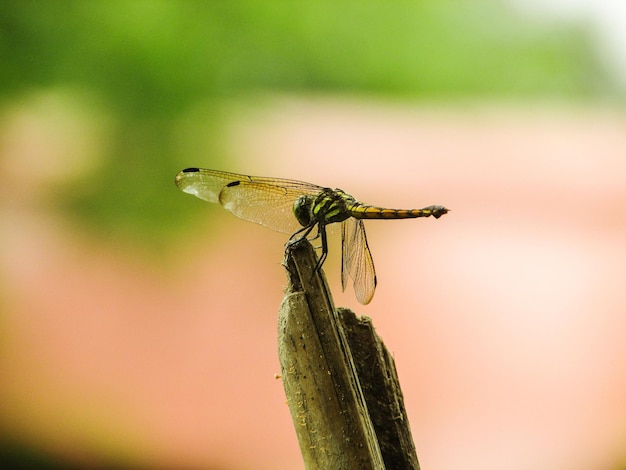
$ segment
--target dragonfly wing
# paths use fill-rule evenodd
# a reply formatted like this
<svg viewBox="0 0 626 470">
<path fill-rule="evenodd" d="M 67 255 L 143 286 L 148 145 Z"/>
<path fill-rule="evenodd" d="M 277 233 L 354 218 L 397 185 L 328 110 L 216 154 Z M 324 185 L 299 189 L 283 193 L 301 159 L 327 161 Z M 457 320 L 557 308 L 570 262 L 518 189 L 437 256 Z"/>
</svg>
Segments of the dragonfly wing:
<svg viewBox="0 0 626 470">
<path fill-rule="evenodd" d="M 231 182 L 248 178 L 247 176 L 232 173 L 196 168 L 189 168 L 178 173 L 175 179 L 176 184 L 182 191 L 212 203 L 219 203 L 219 195 L 222 189 Z"/>
<path fill-rule="evenodd" d="M 368 247 L 364 225 L 362 220 L 351 217 L 342 222 L 342 287 L 345 291 L 349 275 L 353 280 L 355 293 L 358 300 L 361 304 L 368 304 L 373 297 L 376 285 L 376 278 L 374 265 L 371 253 Z"/>
<path fill-rule="evenodd" d="M 272 184 L 250 181 L 243 181 L 235 186 L 225 186 L 219 194 L 219 202 L 226 209 L 240 218 L 263 225 L 273 230 L 285 233 L 293 234 L 302 227 L 297 220 L 293 212 L 294 201 L 303 193 Z"/>
<path fill-rule="evenodd" d="M 248 221 L 258 223 L 276 231 L 292 234 L 301 228 L 293 213 L 293 204 L 300 195 L 315 195 L 322 191 L 321 187 L 308 183 L 292 180 L 273 178 L 255 177 L 213 170 L 192 168 L 180 172 L 176 178 L 176 184 L 183 191 L 207 201 L 220 204 L 236 216 Z"/>
</svg>

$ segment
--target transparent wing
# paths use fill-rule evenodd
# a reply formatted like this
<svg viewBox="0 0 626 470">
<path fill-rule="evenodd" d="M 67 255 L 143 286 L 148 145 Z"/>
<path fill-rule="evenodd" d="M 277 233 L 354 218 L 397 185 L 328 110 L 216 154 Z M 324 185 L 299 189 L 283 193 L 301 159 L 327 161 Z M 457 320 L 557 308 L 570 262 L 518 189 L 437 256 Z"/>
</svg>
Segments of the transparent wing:
<svg viewBox="0 0 626 470">
<path fill-rule="evenodd" d="M 292 180 L 275 178 L 257 177 L 206 169 L 190 168 L 180 172 L 176 177 L 176 184 L 183 191 L 207 201 L 220 204 L 226 209 L 235 215 L 245 220 L 257 223 L 276 231 L 292 234 L 301 228 L 293 213 L 293 204 L 300 195 L 317 195 L 323 188 L 309 183 Z"/>
<path fill-rule="evenodd" d="M 353 280 L 355 293 L 358 300 L 361 304 L 368 304 L 373 297 L 376 285 L 376 279 L 375 270 L 372 257 L 367 243 L 364 225 L 362 220 L 351 217 L 342 222 L 342 287 L 345 291 L 349 275 Z"/>
</svg>

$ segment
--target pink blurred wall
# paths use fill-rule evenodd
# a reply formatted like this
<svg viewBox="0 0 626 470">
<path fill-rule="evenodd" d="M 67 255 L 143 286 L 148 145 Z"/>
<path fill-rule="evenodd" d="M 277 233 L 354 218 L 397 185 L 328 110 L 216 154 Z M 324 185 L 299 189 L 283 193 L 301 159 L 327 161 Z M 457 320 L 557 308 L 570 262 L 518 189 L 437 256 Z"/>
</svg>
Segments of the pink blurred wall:
<svg viewBox="0 0 626 470">
<path fill-rule="evenodd" d="M 366 202 L 405 209 L 440 203 L 453 210 L 440 220 L 372 221 L 365 223 L 380 283 L 371 305 L 359 306 L 350 290 L 340 294 L 339 240 L 331 240 L 331 256 L 325 267 L 337 303 L 371 317 L 396 360 L 420 462 L 427 469 L 615 469 L 626 460 L 626 288 L 626 115 L 600 109 L 488 106 L 442 109 L 332 100 L 277 99 L 271 107 L 236 114 L 228 138 L 234 159 L 226 171 L 291 178 L 341 188 Z M 3 313 L 0 364 L 0 416 L 5 431 L 80 462 L 99 462 L 103 455 L 154 467 L 265 469 L 303 468 L 280 381 L 272 377 L 279 372 L 276 350 L 276 316 L 285 280 L 281 264 L 284 236 L 239 220 L 224 211 L 198 205 L 215 223 L 196 228 L 165 270 L 133 254 L 132 247 L 116 246 L 81 235 L 41 203 L 46 197 L 22 204 L 32 190 L 16 184 L 10 194 L 5 186 L 2 209 L 0 275 Z M 19 167 L 19 144 L 3 151 L 5 179 Z M 188 166 L 207 166 L 202 155 L 189 155 Z M 169 180 L 165 190 L 177 192 Z"/>
</svg>

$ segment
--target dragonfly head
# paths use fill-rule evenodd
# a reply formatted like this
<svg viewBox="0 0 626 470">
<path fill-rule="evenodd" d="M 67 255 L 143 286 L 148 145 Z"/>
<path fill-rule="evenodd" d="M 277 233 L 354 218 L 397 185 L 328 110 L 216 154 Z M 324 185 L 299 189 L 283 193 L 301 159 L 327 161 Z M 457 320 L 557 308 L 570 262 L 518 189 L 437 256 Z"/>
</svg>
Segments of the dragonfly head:
<svg viewBox="0 0 626 470">
<path fill-rule="evenodd" d="M 311 225 L 313 218 L 312 212 L 313 200 L 312 196 L 306 195 L 300 195 L 295 201 L 293 207 L 293 211 L 296 218 L 300 224 L 304 227 Z"/>
</svg>

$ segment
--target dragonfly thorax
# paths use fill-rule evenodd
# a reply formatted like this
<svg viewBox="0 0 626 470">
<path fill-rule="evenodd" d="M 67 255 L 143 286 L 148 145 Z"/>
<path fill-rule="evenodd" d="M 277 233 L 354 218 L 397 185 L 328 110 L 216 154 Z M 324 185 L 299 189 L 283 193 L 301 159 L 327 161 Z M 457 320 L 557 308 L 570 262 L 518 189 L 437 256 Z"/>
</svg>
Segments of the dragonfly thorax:
<svg viewBox="0 0 626 470">
<path fill-rule="evenodd" d="M 341 190 L 337 189 L 324 188 L 318 195 L 303 195 L 297 198 L 294 203 L 293 210 L 295 216 L 299 223 L 304 227 L 308 227 L 318 223 L 322 225 L 344 221 L 351 216 L 349 208 L 356 200 Z"/>
</svg>

